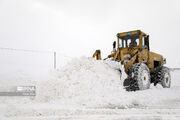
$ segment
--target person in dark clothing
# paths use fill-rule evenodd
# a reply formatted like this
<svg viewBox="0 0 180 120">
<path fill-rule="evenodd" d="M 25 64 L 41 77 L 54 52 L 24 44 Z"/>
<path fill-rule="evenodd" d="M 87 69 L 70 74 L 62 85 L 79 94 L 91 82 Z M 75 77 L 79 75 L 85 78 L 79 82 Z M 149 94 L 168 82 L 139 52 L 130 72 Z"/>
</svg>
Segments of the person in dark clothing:
<svg viewBox="0 0 180 120">
<path fill-rule="evenodd" d="M 114 41 L 113 44 L 113 51 L 117 50 L 116 49 L 116 41 Z"/>
</svg>

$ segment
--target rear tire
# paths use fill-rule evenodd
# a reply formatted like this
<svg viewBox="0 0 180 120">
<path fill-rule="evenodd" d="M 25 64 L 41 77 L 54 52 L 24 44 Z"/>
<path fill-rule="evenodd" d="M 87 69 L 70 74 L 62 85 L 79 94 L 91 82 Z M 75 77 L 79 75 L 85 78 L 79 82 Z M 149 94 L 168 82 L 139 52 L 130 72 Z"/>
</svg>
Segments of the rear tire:
<svg viewBox="0 0 180 120">
<path fill-rule="evenodd" d="M 124 82 L 125 87 L 127 91 L 131 91 L 142 90 L 149 89 L 150 85 L 150 77 L 149 68 L 145 65 L 147 64 L 141 63 L 136 63 L 132 65 L 129 70 L 128 73 L 129 76 L 128 77 Z"/>
<path fill-rule="evenodd" d="M 158 67 L 155 71 L 155 76 L 154 77 L 157 82 L 158 80 L 158 84 L 159 82 L 163 87 L 164 88 L 170 88 L 171 84 L 171 77 L 169 68 L 168 68 L 164 66 L 160 66 L 162 67 Z"/>
</svg>

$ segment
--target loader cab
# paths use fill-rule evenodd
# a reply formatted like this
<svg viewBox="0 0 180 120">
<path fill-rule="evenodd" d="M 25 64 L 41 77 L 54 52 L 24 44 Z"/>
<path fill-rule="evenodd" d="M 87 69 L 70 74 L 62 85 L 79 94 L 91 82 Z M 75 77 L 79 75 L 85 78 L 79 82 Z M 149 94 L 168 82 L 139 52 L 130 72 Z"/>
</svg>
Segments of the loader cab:
<svg viewBox="0 0 180 120">
<path fill-rule="evenodd" d="M 118 46 L 116 47 L 121 48 L 128 48 L 133 47 L 147 49 L 149 50 L 149 35 L 147 35 L 141 31 L 140 30 L 136 30 L 134 31 L 126 32 L 122 33 L 118 33 L 117 36 L 117 42 Z"/>
</svg>

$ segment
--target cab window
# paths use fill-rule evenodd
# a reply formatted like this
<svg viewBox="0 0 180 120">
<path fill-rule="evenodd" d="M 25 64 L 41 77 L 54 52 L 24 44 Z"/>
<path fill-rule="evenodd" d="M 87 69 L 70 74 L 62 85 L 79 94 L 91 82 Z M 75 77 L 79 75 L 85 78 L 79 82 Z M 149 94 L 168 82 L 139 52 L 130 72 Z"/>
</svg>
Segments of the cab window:
<svg viewBox="0 0 180 120">
<path fill-rule="evenodd" d="M 139 36 L 137 35 L 130 36 L 128 35 L 129 36 L 124 36 L 120 38 L 119 39 L 119 48 L 123 48 L 134 47 L 139 46 Z"/>
</svg>

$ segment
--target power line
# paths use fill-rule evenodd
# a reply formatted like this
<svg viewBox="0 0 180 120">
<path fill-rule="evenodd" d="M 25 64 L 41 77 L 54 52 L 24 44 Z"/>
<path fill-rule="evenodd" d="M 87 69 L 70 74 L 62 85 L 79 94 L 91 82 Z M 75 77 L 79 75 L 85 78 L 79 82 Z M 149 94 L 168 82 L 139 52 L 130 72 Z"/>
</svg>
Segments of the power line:
<svg viewBox="0 0 180 120">
<path fill-rule="evenodd" d="M 1 50 L 5 50 L 16 51 L 28 52 L 41 53 L 52 53 L 56 52 L 56 53 L 61 55 L 62 56 L 69 58 L 73 58 L 71 57 L 66 55 L 60 52 L 53 51 L 49 51 L 45 50 L 47 51 L 43 50 L 45 51 L 39 50 L 34 50 L 20 49 L 12 48 L 0 47 Z"/>
<path fill-rule="evenodd" d="M 44 51 L 38 50 L 34 50 L 20 49 L 10 48 L 0 47 L 1 50 L 6 50 L 17 51 L 30 52 L 34 52 L 38 53 L 36 52 L 43 53 L 53 53 L 55 51 Z"/>
</svg>

